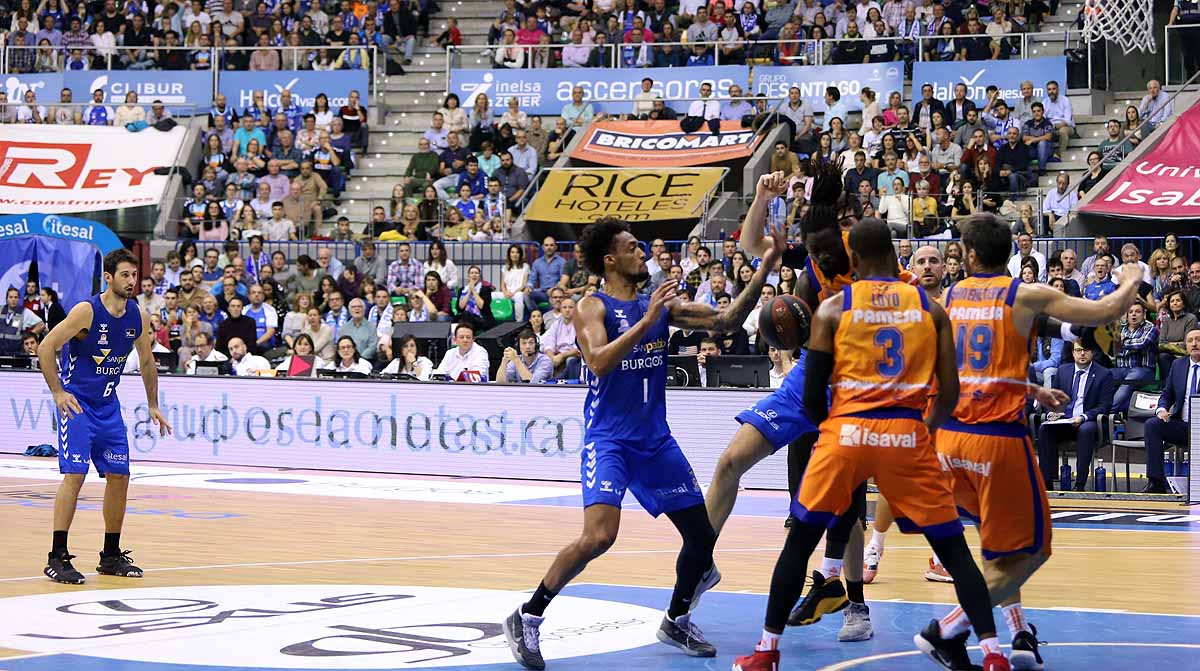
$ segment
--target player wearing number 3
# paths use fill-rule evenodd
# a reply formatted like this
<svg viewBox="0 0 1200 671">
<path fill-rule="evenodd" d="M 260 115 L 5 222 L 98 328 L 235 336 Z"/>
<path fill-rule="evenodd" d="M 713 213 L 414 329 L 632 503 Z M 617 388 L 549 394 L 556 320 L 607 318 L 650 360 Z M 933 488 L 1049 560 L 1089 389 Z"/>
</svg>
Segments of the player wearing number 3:
<svg viewBox="0 0 1200 671">
<path fill-rule="evenodd" d="M 122 248 L 104 256 L 103 268 L 106 291 L 74 306 L 38 347 L 39 364 L 58 411 L 59 467 L 64 477 L 56 494 L 53 524 L 53 544 L 44 573 L 57 583 L 82 584 L 86 578 L 72 566 L 66 538 L 76 510 L 77 498 L 91 462 L 106 481 L 103 512 L 106 533 L 97 571 L 106 575 L 140 578 L 143 572 L 131 562 L 128 551 L 121 551 L 119 543 L 125 510 L 129 478 L 129 446 L 116 388 L 130 351 L 136 346 L 151 419 L 163 436 L 172 430 L 158 408 L 157 375 L 152 356 L 152 335 L 148 314 L 142 312 L 133 298 L 138 282 L 138 267 L 135 255 Z M 61 349 L 61 361 L 55 360 Z"/>
</svg>

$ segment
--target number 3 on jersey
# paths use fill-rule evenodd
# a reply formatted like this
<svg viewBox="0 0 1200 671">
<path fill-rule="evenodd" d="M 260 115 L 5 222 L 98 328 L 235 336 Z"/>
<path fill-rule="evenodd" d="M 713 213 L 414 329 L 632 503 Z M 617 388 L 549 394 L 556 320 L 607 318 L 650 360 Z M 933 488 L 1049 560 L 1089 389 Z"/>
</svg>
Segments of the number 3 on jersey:
<svg viewBox="0 0 1200 671">
<path fill-rule="evenodd" d="M 878 372 L 881 376 L 890 377 L 896 377 L 904 370 L 905 364 L 903 353 L 903 337 L 898 329 L 890 328 L 883 328 L 876 332 L 873 343 L 877 346 L 882 348 L 882 356 L 877 365 Z"/>
<path fill-rule="evenodd" d="M 956 328 L 956 339 L 957 365 L 960 372 L 969 364 L 971 369 L 978 371 L 986 370 L 989 365 L 993 339 L 992 329 L 988 325 L 978 324 L 968 329 L 968 325 L 962 324 Z"/>
</svg>

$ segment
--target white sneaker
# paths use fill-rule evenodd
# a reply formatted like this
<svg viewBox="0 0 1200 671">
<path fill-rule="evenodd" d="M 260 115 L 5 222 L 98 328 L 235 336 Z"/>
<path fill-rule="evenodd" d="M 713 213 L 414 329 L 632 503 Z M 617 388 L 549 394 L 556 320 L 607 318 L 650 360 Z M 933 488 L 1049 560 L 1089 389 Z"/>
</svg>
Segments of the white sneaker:
<svg viewBox="0 0 1200 671">
<path fill-rule="evenodd" d="M 872 583 L 876 577 L 879 565 L 884 551 L 883 547 L 873 544 L 869 544 L 864 551 L 863 578 L 863 583 L 868 584 Z"/>
<path fill-rule="evenodd" d="M 870 620 L 869 609 L 865 604 L 859 604 L 851 602 L 848 608 L 844 611 L 843 624 L 837 635 L 837 641 L 844 642 L 863 641 L 871 639 L 873 635 L 873 628 Z"/>
</svg>

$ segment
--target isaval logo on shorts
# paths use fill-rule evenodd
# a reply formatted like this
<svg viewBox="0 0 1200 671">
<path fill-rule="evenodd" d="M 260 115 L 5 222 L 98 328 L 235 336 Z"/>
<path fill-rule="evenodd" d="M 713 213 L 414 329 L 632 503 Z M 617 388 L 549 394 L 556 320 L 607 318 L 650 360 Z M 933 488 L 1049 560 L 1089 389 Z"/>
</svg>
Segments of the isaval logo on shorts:
<svg viewBox="0 0 1200 671">
<path fill-rule="evenodd" d="M 841 426 L 838 445 L 850 447 L 886 447 L 915 448 L 917 444 L 917 432 L 902 433 L 876 432 L 865 426 L 854 424 L 845 424 Z"/>
</svg>

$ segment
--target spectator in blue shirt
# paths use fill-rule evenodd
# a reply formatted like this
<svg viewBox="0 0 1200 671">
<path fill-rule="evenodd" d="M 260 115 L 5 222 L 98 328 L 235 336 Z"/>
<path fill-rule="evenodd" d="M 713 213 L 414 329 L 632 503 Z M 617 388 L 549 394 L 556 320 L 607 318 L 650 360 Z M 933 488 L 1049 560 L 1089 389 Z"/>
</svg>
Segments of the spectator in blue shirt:
<svg viewBox="0 0 1200 671">
<path fill-rule="evenodd" d="M 532 263 L 530 282 L 533 287 L 530 297 L 536 302 L 548 301 L 548 290 L 560 284 L 565 263 L 564 259 L 558 255 L 558 246 L 556 240 L 548 235 L 544 240 L 542 246 L 543 255 Z"/>
<path fill-rule="evenodd" d="M 1098 300 L 1115 291 L 1117 287 L 1116 283 L 1111 279 L 1111 261 L 1109 257 L 1105 256 L 1100 256 L 1095 262 L 1093 266 L 1093 270 L 1096 280 L 1084 288 L 1084 297 L 1091 300 Z"/>
<path fill-rule="evenodd" d="M 530 383 L 534 384 L 543 383 L 552 378 L 554 369 L 551 359 L 545 354 L 538 350 L 538 337 L 531 329 L 525 328 L 518 334 L 518 342 L 519 350 L 510 347 L 505 349 L 503 355 L 503 360 L 505 364 L 504 379 L 505 383 Z"/>
<path fill-rule="evenodd" d="M 463 186 L 469 187 L 470 191 L 470 197 L 476 200 L 481 199 L 487 192 L 487 177 L 479 167 L 478 159 L 475 156 L 471 155 L 466 158 L 466 169 L 458 176 L 457 189 L 460 193 Z"/>
</svg>

